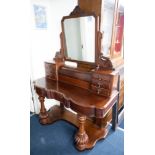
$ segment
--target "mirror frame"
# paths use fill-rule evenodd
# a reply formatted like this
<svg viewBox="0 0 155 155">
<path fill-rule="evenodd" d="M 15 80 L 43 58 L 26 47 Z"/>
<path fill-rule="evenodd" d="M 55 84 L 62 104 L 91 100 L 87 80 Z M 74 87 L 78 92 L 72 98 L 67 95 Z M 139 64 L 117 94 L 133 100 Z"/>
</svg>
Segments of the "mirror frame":
<svg viewBox="0 0 155 155">
<path fill-rule="evenodd" d="M 57 52 L 54 59 L 56 63 L 64 64 L 65 59 L 67 61 L 76 62 L 79 68 L 80 67 L 93 69 L 100 70 L 114 70 L 114 68 L 111 59 L 107 57 L 105 57 L 101 51 L 101 44 L 102 34 L 100 31 L 100 16 L 97 15 L 93 12 L 88 12 L 84 11 L 77 5 L 74 9 L 70 14 L 69 16 L 64 16 L 61 21 L 61 25 L 62 31 L 60 34 L 61 47 L 60 52 Z M 80 17 L 84 17 L 87 16 L 93 16 L 95 19 L 95 54 L 95 62 L 82 61 L 70 59 L 67 59 L 65 56 L 66 44 L 64 30 L 64 26 L 63 24 L 65 19 L 75 18 Z"/>
<path fill-rule="evenodd" d="M 97 58 L 97 54 L 98 56 L 97 51 L 98 51 L 97 48 L 97 30 L 98 32 L 97 25 L 97 16 L 93 13 L 88 13 L 82 12 L 79 8 L 80 7 L 76 7 L 73 11 L 69 16 L 64 16 L 61 21 L 62 34 L 61 43 L 63 45 L 61 49 L 61 53 L 66 61 L 76 62 L 79 63 L 88 64 L 95 65 Z M 94 62 L 85 61 L 72 59 L 67 58 L 65 54 L 67 48 L 66 47 L 65 33 L 64 28 L 64 23 L 65 19 L 69 19 L 82 17 L 86 17 L 89 16 L 93 16 L 95 20 L 95 48 L 94 52 L 95 54 L 95 58 Z M 78 12 L 77 10 L 78 9 Z"/>
</svg>

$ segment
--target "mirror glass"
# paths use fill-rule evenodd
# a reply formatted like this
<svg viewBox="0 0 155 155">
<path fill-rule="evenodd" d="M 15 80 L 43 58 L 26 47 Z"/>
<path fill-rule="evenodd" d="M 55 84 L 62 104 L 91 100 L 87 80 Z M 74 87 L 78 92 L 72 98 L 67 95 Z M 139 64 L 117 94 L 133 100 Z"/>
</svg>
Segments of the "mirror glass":
<svg viewBox="0 0 155 155">
<path fill-rule="evenodd" d="M 91 62 L 95 62 L 95 18 L 92 16 L 84 16 L 86 17 L 81 17 L 65 19 L 63 23 L 64 29 L 66 47 L 65 50 L 65 55 L 67 59 L 82 61 Z"/>
<path fill-rule="evenodd" d="M 115 0 L 104 0 L 103 7 L 104 7 L 103 22 L 103 28 L 102 26 L 103 36 L 104 36 L 102 40 L 102 48 L 104 56 L 105 56 L 109 57 L 110 55 L 110 51 L 112 36 L 112 30 L 113 26 L 114 14 L 115 4 Z"/>
<path fill-rule="evenodd" d="M 123 38 L 124 24 L 124 9 L 123 0 L 119 0 L 118 7 L 118 15 L 116 23 L 116 28 L 115 41 L 115 45 L 114 54 L 116 55 L 121 53 L 123 49 L 122 47 L 123 43 Z"/>
</svg>

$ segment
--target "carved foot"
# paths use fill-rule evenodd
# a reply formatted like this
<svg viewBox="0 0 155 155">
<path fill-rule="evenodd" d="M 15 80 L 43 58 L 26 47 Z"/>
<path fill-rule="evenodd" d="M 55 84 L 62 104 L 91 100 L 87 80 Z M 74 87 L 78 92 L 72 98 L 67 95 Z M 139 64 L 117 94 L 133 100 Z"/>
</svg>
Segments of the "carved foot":
<svg viewBox="0 0 155 155">
<path fill-rule="evenodd" d="M 79 129 L 75 136 L 75 140 L 77 149 L 80 150 L 84 150 L 86 147 L 87 142 L 88 144 L 88 139 L 89 139 L 84 127 L 85 122 L 86 118 L 86 116 L 84 116 L 78 115 L 79 125 Z"/>
<path fill-rule="evenodd" d="M 44 105 L 44 101 L 45 97 L 43 96 L 39 96 L 39 100 L 41 104 L 40 114 L 39 115 L 40 119 L 40 123 L 43 124 L 47 124 L 48 122 L 48 114 L 46 110 Z"/>
</svg>

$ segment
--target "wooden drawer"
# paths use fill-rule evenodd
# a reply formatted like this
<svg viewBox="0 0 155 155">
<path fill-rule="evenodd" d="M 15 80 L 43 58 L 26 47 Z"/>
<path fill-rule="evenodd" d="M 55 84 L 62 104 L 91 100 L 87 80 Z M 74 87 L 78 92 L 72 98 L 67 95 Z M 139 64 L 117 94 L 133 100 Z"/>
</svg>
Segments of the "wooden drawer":
<svg viewBox="0 0 155 155">
<path fill-rule="evenodd" d="M 104 74 L 94 73 L 92 75 L 91 88 L 92 92 L 96 93 L 94 94 L 103 95 L 101 96 L 109 97 L 111 95 L 113 84 L 113 78 L 114 76 L 108 74 Z"/>
<path fill-rule="evenodd" d="M 93 93 L 107 97 L 111 95 L 111 93 L 109 89 L 102 88 L 98 87 L 97 86 L 92 84 L 91 87 L 91 91 L 92 89 Z"/>
<path fill-rule="evenodd" d="M 102 81 L 109 82 L 111 80 L 111 76 L 107 75 L 98 74 L 94 73 L 96 74 L 92 74 L 92 78 L 95 79 L 100 80 L 98 81 Z"/>
<path fill-rule="evenodd" d="M 52 79 L 56 79 L 56 68 L 55 64 L 51 63 L 49 63 L 45 62 L 45 73 L 46 77 Z"/>
<path fill-rule="evenodd" d="M 49 63 L 45 63 L 45 73 L 46 75 L 50 75 L 51 73 L 55 72 L 55 65 Z"/>
<path fill-rule="evenodd" d="M 52 74 L 45 76 L 50 79 L 56 80 L 56 75 L 55 74 Z"/>
<path fill-rule="evenodd" d="M 100 88 L 110 89 L 110 83 L 109 82 L 101 81 L 103 80 L 92 79 L 92 84 L 95 85 Z"/>
</svg>

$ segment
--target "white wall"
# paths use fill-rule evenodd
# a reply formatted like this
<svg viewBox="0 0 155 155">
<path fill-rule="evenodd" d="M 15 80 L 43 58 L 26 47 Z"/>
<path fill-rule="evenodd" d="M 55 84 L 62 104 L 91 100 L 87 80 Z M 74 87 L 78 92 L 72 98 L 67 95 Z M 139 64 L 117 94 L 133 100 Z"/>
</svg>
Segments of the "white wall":
<svg viewBox="0 0 155 155">
<path fill-rule="evenodd" d="M 69 14 L 74 8 L 77 4 L 77 0 L 31 0 L 30 6 L 31 8 L 31 16 L 30 20 L 31 32 L 31 36 L 30 40 L 31 44 L 30 54 L 31 62 L 31 79 L 32 81 L 45 75 L 44 68 L 44 61 L 51 60 L 52 60 L 55 55 L 55 52 L 60 50 L 60 40 L 59 36 L 61 31 L 61 20 L 63 16 L 69 15 Z M 34 3 L 36 5 L 40 5 L 46 7 L 47 23 L 47 29 L 38 29 L 35 27 L 34 12 L 33 7 Z M 37 97 L 33 91 L 35 103 L 35 112 L 38 113 L 40 108 L 40 105 L 38 101 Z M 52 101 L 52 102 L 46 99 L 45 104 L 45 105 L 47 109 L 53 104 L 57 103 L 56 101 Z"/>
</svg>

